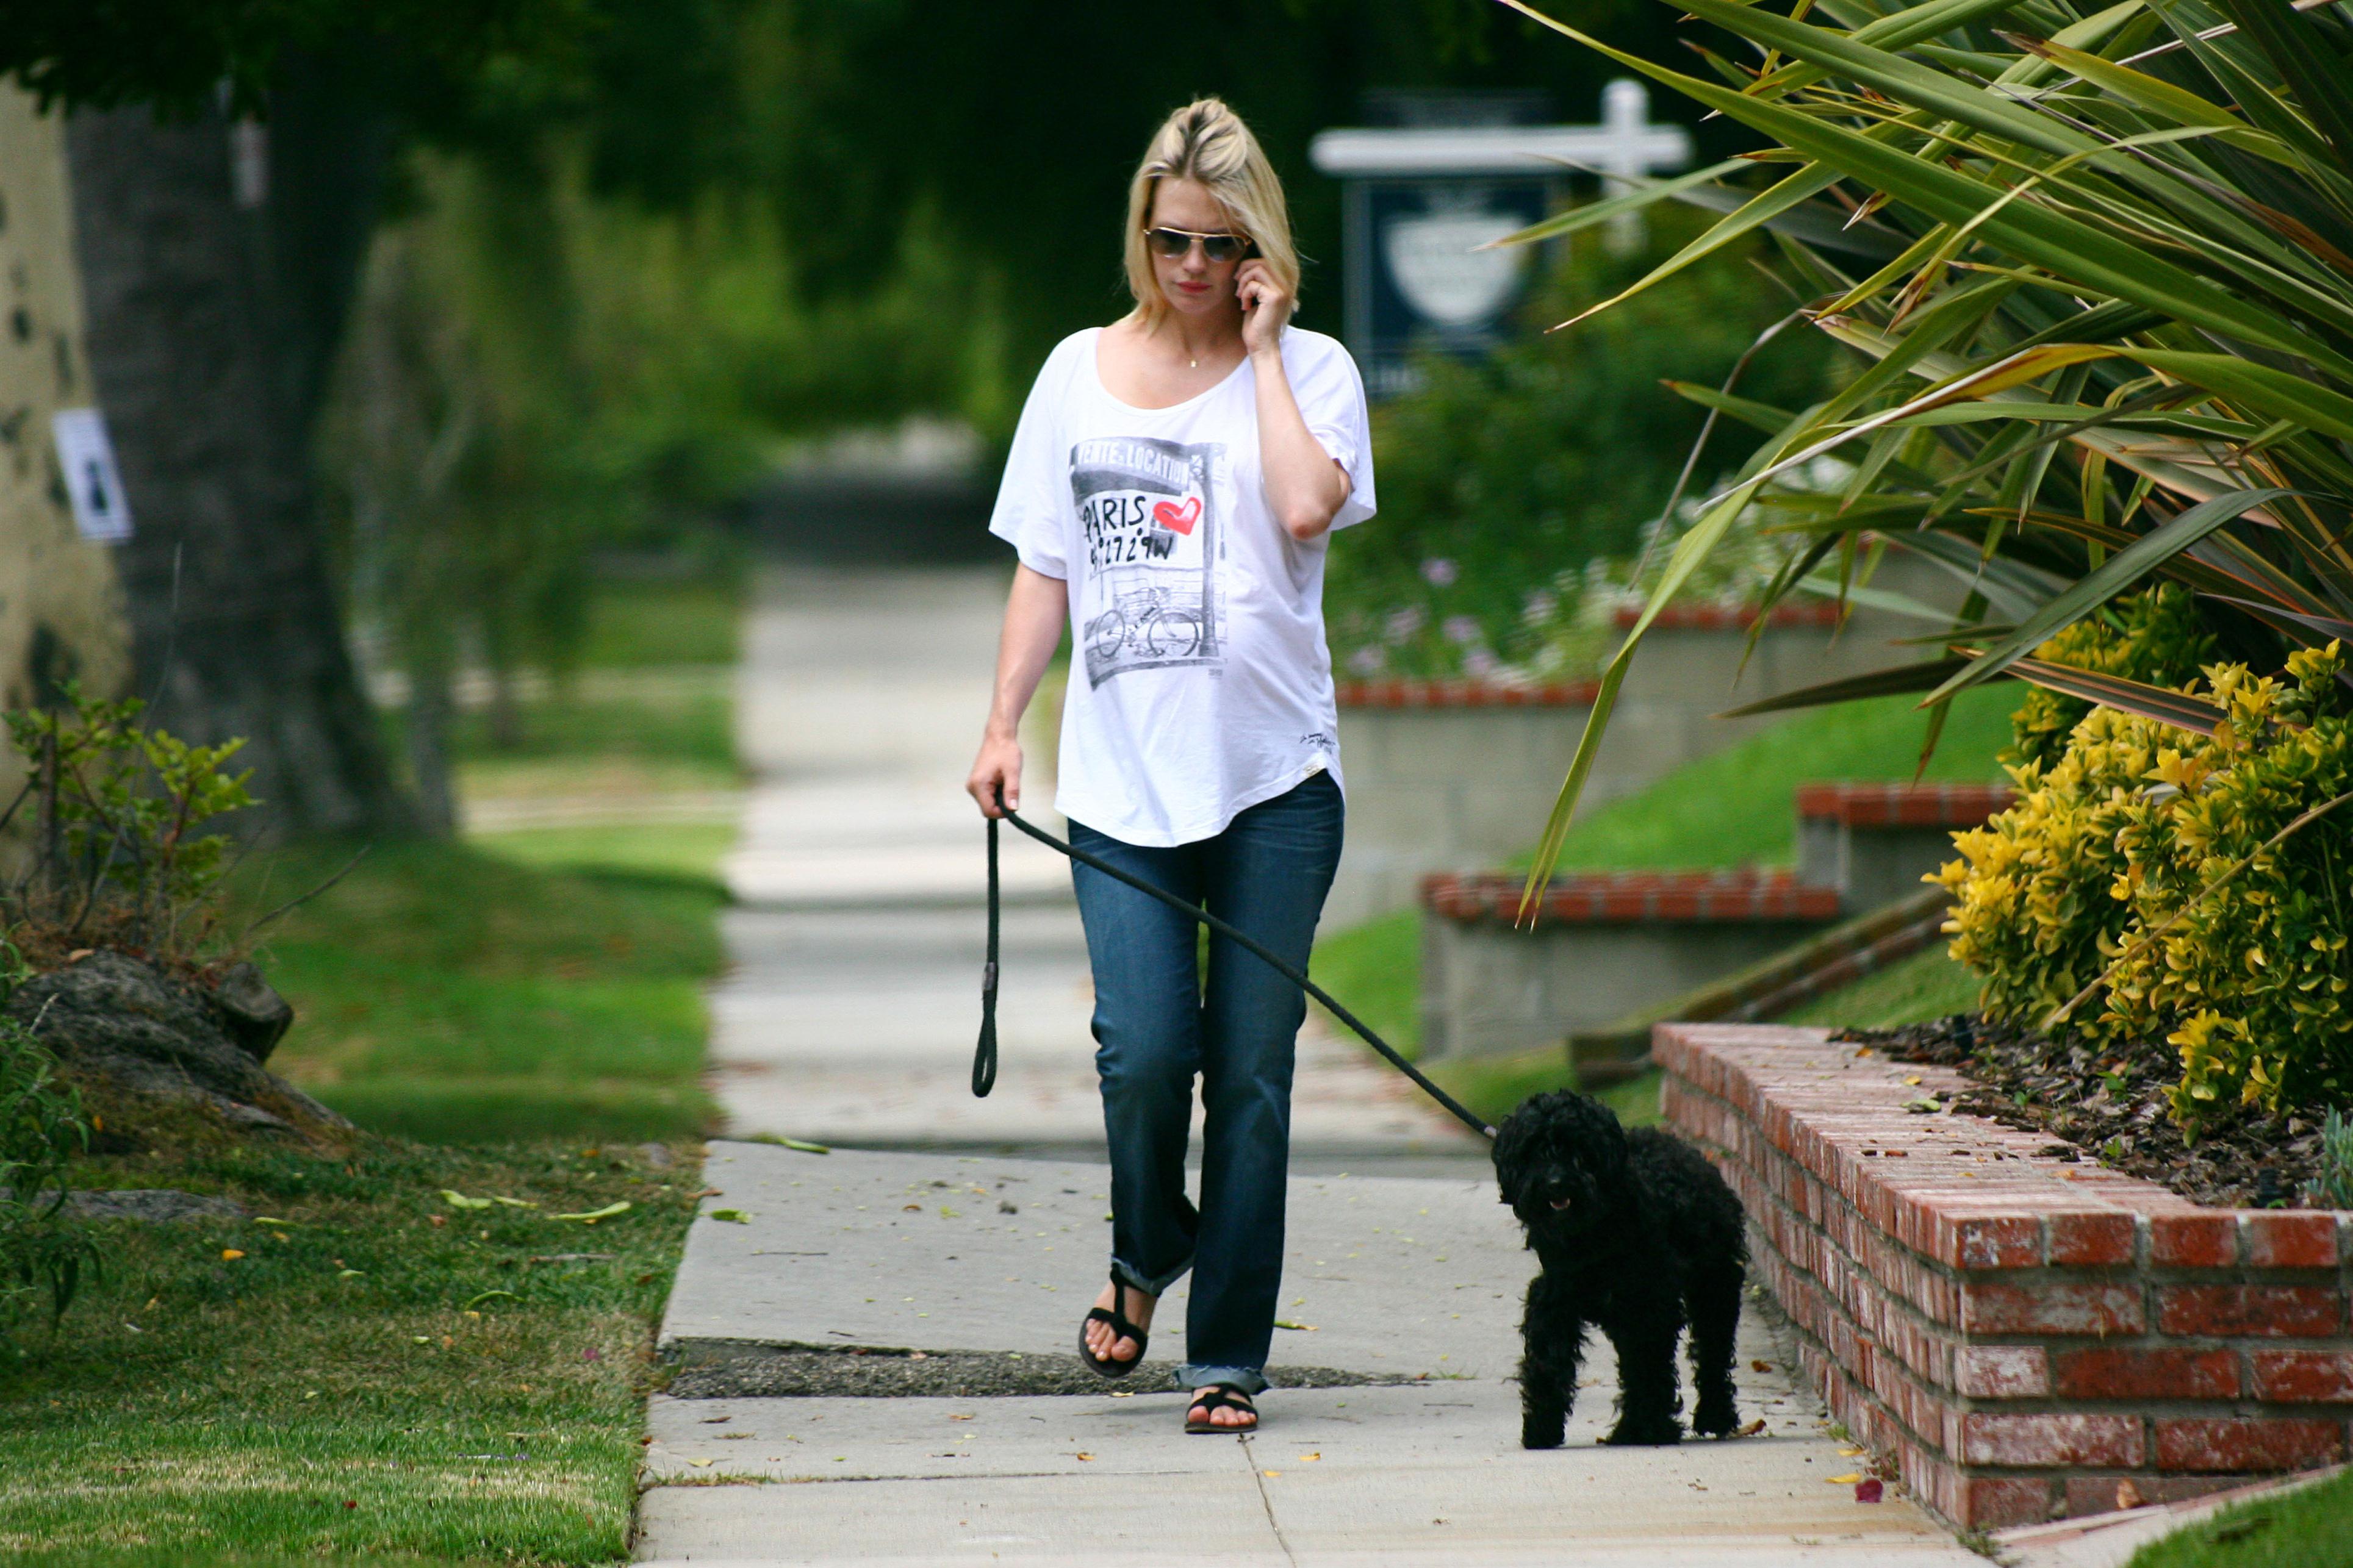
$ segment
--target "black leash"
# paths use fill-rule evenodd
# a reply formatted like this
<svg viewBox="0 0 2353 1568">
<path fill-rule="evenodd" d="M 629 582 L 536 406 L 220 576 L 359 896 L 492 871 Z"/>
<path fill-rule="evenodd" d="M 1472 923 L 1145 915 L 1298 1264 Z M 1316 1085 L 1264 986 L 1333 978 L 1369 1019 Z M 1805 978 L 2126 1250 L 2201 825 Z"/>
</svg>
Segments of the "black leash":
<svg viewBox="0 0 2353 1568">
<path fill-rule="evenodd" d="M 1263 944 L 1201 908 L 1050 836 L 1004 807 L 1002 818 L 1052 850 L 1147 894 L 1251 952 L 1332 1013 L 1453 1116 L 1482 1135 L 1493 1140 L 1496 1130 L 1451 1097 L 1341 1004 Z M 997 817 L 987 818 L 987 863 L 988 883 L 987 955 L 982 989 L 982 1017 L 970 1085 L 976 1097 L 986 1097 L 996 1083 L 997 1061 L 996 1007 L 999 971 L 1000 890 Z"/>
</svg>

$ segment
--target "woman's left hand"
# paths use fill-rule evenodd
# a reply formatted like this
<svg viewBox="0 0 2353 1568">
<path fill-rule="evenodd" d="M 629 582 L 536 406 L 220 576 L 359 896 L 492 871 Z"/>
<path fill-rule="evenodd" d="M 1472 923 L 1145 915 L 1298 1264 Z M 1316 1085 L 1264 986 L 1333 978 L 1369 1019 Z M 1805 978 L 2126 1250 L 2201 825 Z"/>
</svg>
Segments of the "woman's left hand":
<svg viewBox="0 0 2353 1568">
<path fill-rule="evenodd" d="M 1235 276 L 1236 293 L 1243 310 L 1242 332 L 1246 352 L 1251 355 L 1277 351 L 1281 333 L 1296 301 L 1283 291 L 1262 259 L 1254 258 L 1242 263 Z"/>
</svg>

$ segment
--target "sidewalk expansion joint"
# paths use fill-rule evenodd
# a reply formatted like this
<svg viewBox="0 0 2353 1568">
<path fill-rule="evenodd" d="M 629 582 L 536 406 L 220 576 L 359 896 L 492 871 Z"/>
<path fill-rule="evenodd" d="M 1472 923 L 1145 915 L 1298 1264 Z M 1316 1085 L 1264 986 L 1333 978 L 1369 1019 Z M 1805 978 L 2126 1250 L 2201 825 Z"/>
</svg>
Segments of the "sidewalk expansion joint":
<svg viewBox="0 0 2353 1568">
<path fill-rule="evenodd" d="M 1281 1551 L 1286 1563 L 1296 1568 L 1296 1560 L 1274 1511 L 1266 1485 L 1266 1476 L 1258 1467 L 1252 1434 L 1242 1430 L 1237 1436 L 1277 1548 Z"/>
</svg>

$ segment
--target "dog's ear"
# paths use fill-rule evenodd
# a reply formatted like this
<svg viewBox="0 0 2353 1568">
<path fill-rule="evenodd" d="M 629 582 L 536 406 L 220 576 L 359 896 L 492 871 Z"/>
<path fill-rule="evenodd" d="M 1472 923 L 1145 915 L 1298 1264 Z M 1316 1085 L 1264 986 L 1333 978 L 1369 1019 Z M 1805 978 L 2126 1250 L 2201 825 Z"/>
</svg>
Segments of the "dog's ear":
<svg viewBox="0 0 2353 1568">
<path fill-rule="evenodd" d="M 1524 1107 L 1503 1121 L 1497 1131 L 1493 1154 L 1498 1183 L 1498 1202 L 1514 1205 L 1525 1179 L 1525 1150 L 1530 1137 L 1529 1121 Z"/>
<path fill-rule="evenodd" d="M 1612 1110 L 1597 1100 L 1591 1102 L 1591 1109 L 1596 1113 L 1588 1131 L 1587 1147 L 1590 1153 L 1595 1178 L 1605 1184 L 1614 1186 L 1623 1182 L 1628 1175 L 1630 1161 L 1630 1146 L 1622 1124 Z"/>
</svg>

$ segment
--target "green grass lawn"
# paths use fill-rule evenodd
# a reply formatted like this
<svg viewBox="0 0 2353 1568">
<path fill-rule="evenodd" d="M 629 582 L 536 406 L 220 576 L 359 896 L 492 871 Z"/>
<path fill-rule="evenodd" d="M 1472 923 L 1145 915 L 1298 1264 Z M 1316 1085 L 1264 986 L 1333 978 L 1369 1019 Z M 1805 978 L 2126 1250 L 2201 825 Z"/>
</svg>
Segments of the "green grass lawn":
<svg viewBox="0 0 2353 1568">
<path fill-rule="evenodd" d="M 31 1326 L 0 1352 L 0 1398 L 11 1440 L 0 1446 L 0 1557 L 26 1563 L 110 1562 L 169 1564 L 414 1554 L 435 1560 L 590 1563 L 626 1556 L 643 1396 L 656 1378 L 650 1338 L 701 1178 L 691 1149 L 660 1170 L 632 1151 L 572 1144 L 460 1152 L 367 1139 L 345 1155 L 216 1147 L 88 1161 L 76 1181 L 92 1187 L 167 1186 L 230 1195 L 260 1215 L 287 1222 L 101 1226 L 106 1267 L 55 1331 Z M 473 1197 L 501 1194 L 538 1206 L 459 1210 L 440 1195 L 445 1186 Z M 592 1226 L 553 1216 L 631 1204 L 630 1210 Z"/>
<path fill-rule="evenodd" d="M 522 1138 L 647 1139 L 699 1137 L 711 1110 L 700 1079 L 706 1025 L 702 992 L 723 961 L 713 922 L 725 895 L 713 880 L 669 869 L 565 868 L 533 865 L 470 844 L 379 843 L 343 880 L 268 930 L 260 956 L 301 1020 L 270 1065 L 368 1130 L 438 1142 L 484 1142 Z M 258 857 L 241 868 L 237 900 L 243 909 L 266 908 L 324 879 L 348 856 L 343 847 L 312 847 Z"/>
<path fill-rule="evenodd" d="M 1948 956 L 1942 940 L 1900 962 L 1805 1005 L 1777 1021 L 1791 1025 L 1887 1028 L 1977 1009 L 1979 984 L 1975 974 Z"/>
<path fill-rule="evenodd" d="M 337 882 L 262 931 L 256 954 L 299 1017 L 269 1064 L 365 1129 L 346 1151 L 227 1146 L 218 1133 L 184 1128 L 147 1152 L 83 1161 L 77 1185 L 219 1192 L 283 1224 L 104 1227 L 105 1269 L 52 1333 L 37 1326 L 0 1345 L 0 1556 L 11 1562 L 264 1568 L 303 1562 L 607 1563 L 626 1560 L 654 1327 L 701 1182 L 699 1142 L 712 1109 L 700 1080 L 707 1026 L 702 993 L 721 964 L 715 869 L 734 832 L 723 822 L 649 823 L 520 829 L 461 842 L 379 841 Z M 740 594 L 730 582 L 631 581 L 597 600 L 580 678 L 524 703 L 521 743 L 494 748 L 482 715 L 468 715 L 452 739 L 468 788 L 572 795 L 734 785 L 728 690 Z M 227 931 L 329 879 L 357 846 L 312 844 L 252 854 L 235 869 L 225 901 Z M 533 1205 L 452 1205 L 442 1191 Z M 595 1225 L 560 1217 L 629 1204 Z M 673 1152 L 667 1167 L 638 1146 L 656 1141 Z"/>
<path fill-rule="evenodd" d="M 738 837 L 738 828 L 732 821 L 630 824 L 601 824 L 501 830 L 474 834 L 469 842 L 482 853 L 520 866 L 560 872 L 578 872 L 626 882 L 632 878 L 715 885 L 720 865 Z"/>
<path fill-rule="evenodd" d="M 2227 1508 L 2206 1521 L 2143 1547 L 2131 1559 L 2126 1568 L 2315 1568 L 2346 1562 L 2353 1545 L 2353 1473 L 2346 1473 L 2283 1497 L 2253 1500 Z"/>
<path fill-rule="evenodd" d="M 724 562 L 707 571 L 681 577 L 606 576 L 591 601 L 580 659 L 586 669 L 686 666 L 731 667 L 738 661 L 746 577 L 738 564 Z"/>
</svg>

